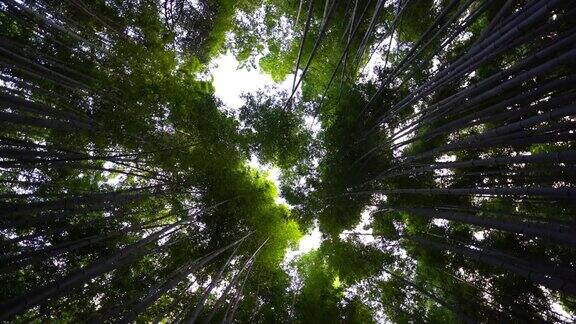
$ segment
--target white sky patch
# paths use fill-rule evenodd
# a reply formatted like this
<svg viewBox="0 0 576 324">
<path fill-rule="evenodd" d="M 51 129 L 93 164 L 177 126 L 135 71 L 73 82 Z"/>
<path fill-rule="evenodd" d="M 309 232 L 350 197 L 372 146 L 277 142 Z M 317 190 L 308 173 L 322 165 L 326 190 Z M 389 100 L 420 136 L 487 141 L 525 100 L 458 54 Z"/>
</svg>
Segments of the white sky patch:
<svg viewBox="0 0 576 324">
<path fill-rule="evenodd" d="M 289 249 L 285 255 L 284 262 L 293 260 L 300 256 L 301 256 L 311 251 L 319 248 L 322 242 L 322 234 L 317 223 L 315 223 L 314 227 L 311 232 L 303 236 L 300 240 L 298 244 L 298 249 L 294 250 L 295 249 Z"/>
<path fill-rule="evenodd" d="M 436 72 L 441 67 L 441 63 L 439 59 L 436 56 L 432 58 L 432 67 L 431 72 Z"/>
<path fill-rule="evenodd" d="M 197 279 L 193 274 L 189 274 L 187 277 L 188 281 L 192 283 L 187 289 L 187 291 L 191 293 L 195 293 L 201 286 L 199 284 Z"/>
<path fill-rule="evenodd" d="M 320 121 L 318 117 L 314 117 L 307 114 L 304 118 L 305 125 L 308 130 L 312 135 L 316 139 L 322 127 L 321 121 Z"/>
<path fill-rule="evenodd" d="M 440 163 L 451 162 L 455 162 L 456 160 L 456 155 L 453 154 L 451 155 L 446 154 L 441 156 L 436 159 L 436 162 Z"/>
<path fill-rule="evenodd" d="M 566 311 L 559 302 L 551 291 L 543 286 L 539 286 L 540 289 L 544 291 L 545 295 L 547 296 L 548 302 L 553 313 L 561 319 L 567 323 L 574 323 L 575 320 L 576 322 L 576 314 L 571 314 Z"/>
<path fill-rule="evenodd" d="M 244 93 L 256 93 L 259 89 L 263 89 L 267 86 L 274 86 L 280 90 L 291 91 L 294 74 L 289 74 L 284 81 L 278 84 L 275 83 L 270 76 L 262 72 L 259 67 L 249 69 L 245 67 L 239 68 L 240 64 L 236 59 L 232 53 L 228 52 L 226 54 L 218 56 L 211 64 L 210 73 L 213 78 L 213 83 L 215 90 L 215 95 L 229 108 L 236 112 L 243 104 L 244 100 L 240 97 Z"/>
<path fill-rule="evenodd" d="M 476 240 L 480 241 L 484 240 L 488 231 L 483 230 L 481 231 L 477 231 L 473 233 L 473 235 L 476 239 Z"/>
<path fill-rule="evenodd" d="M 449 224 L 449 221 L 444 219 L 436 218 L 435 217 L 432 221 L 432 223 L 436 226 L 444 228 Z"/>
<path fill-rule="evenodd" d="M 277 90 L 291 92 L 294 74 L 290 74 L 286 76 L 285 80 L 279 83 L 275 83 L 270 76 L 262 72 L 259 67 L 252 68 L 242 67 L 232 53 L 228 52 L 219 56 L 210 63 L 209 73 L 212 78 L 212 83 L 215 89 L 215 96 L 221 100 L 225 106 L 225 110 L 237 116 L 240 109 L 244 103 L 244 99 L 240 96 L 245 93 L 255 93 L 259 90 L 269 87 L 273 87 Z M 251 157 L 248 165 L 266 174 L 268 179 L 274 183 L 280 189 L 280 178 L 282 175 L 280 169 L 269 164 L 262 164 L 255 155 Z M 276 203 L 284 204 L 291 208 L 291 207 L 283 197 L 280 196 L 276 197 Z M 310 127 L 310 131 L 315 132 L 319 131 L 320 125 L 315 126 L 316 128 Z M 300 93 L 300 87 L 297 88 L 296 95 Z"/>
<path fill-rule="evenodd" d="M 576 316 L 573 315 L 567 312 L 566 311 L 559 302 L 554 300 L 550 305 L 552 310 L 553 311 L 557 314 L 563 317 L 563 319 L 569 321 L 567 320 L 572 321 L 576 320 Z"/>
</svg>

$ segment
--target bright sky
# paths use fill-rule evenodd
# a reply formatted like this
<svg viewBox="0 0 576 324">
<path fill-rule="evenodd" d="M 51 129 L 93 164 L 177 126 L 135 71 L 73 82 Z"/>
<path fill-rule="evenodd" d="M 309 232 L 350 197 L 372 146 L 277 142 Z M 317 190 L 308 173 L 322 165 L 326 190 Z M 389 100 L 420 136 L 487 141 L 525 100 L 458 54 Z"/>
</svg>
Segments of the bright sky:
<svg viewBox="0 0 576 324">
<path fill-rule="evenodd" d="M 318 248 L 321 244 L 322 240 L 322 233 L 320 232 L 318 224 L 315 225 L 311 232 L 303 236 L 300 241 L 297 249 L 290 249 L 286 254 L 284 261 L 290 262 L 296 258 L 313 250 Z"/>
<path fill-rule="evenodd" d="M 241 94 L 245 92 L 254 92 L 267 86 L 276 86 L 282 89 L 291 90 L 293 74 L 289 74 L 285 80 L 279 84 L 275 84 L 271 77 L 265 74 L 258 68 L 248 70 L 247 68 L 238 69 L 239 63 L 231 53 L 226 53 L 225 55 L 221 55 L 212 62 L 213 66 L 210 71 L 214 79 L 213 84 L 215 88 L 215 95 L 222 100 L 225 105 L 229 108 L 236 110 L 242 106 L 243 102 Z"/>
<path fill-rule="evenodd" d="M 215 95 L 222 100 L 225 106 L 233 112 L 237 112 L 244 102 L 241 97 L 242 93 L 253 93 L 268 86 L 275 86 L 281 90 L 285 90 L 290 91 L 292 86 L 293 74 L 288 75 L 286 79 L 279 84 L 275 84 L 271 77 L 263 73 L 259 68 L 251 69 L 243 68 L 239 69 L 239 63 L 230 52 L 216 58 L 212 64 L 210 72 L 213 78 L 213 84 L 215 88 Z M 321 243 L 321 233 L 317 224 L 312 231 L 304 236 L 300 241 L 297 249 L 289 249 L 286 253 L 283 263 L 286 265 L 295 259 L 319 247 Z M 281 176 L 281 171 L 277 168 L 268 164 L 262 164 L 256 156 L 252 156 L 248 165 L 261 171 L 267 174 L 268 179 L 275 183 L 278 188 L 280 184 L 279 180 Z M 277 197 L 276 202 L 286 204 L 284 197 Z M 295 269 L 287 269 L 290 275 L 295 275 Z"/>
<path fill-rule="evenodd" d="M 243 93 L 253 93 L 268 86 L 274 86 L 282 90 L 290 91 L 292 86 L 293 74 L 288 75 L 286 79 L 279 84 L 275 84 L 271 77 L 263 73 L 259 68 L 251 69 L 243 68 L 239 69 L 239 63 L 232 54 L 228 53 L 218 57 L 211 63 L 211 67 L 209 72 L 213 78 L 213 84 L 215 88 L 215 94 L 231 112 L 237 112 L 244 102 L 240 95 Z M 317 224 L 316 224 L 311 232 L 303 236 L 298 245 L 297 249 L 288 249 L 283 262 L 284 268 L 294 281 L 298 280 L 296 270 L 292 267 L 287 265 L 297 258 L 319 247 L 322 241 L 322 235 Z M 278 188 L 280 184 L 279 180 L 281 176 L 281 171 L 277 168 L 271 165 L 261 163 L 256 156 L 252 156 L 247 165 L 258 169 L 262 172 L 267 174 L 268 179 L 275 183 Z M 312 120 L 307 119 L 308 126 L 316 131 L 320 126 Z M 275 202 L 286 204 L 285 198 L 278 196 Z"/>
<path fill-rule="evenodd" d="M 288 75 L 284 81 L 278 84 L 274 83 L 271 77 L 263 73 L 259 68 L 251 69 L 243 68 L 239 69 L 240 64 L 232 54 L 228 53 L 217 57 L 211 65 L 210 73 L 213 78 L 213 84 L 215 88 L 215 95 L 222 100 L 225 106 L 233 112 L 237 112 L 244 102 L 240 95 L 243 93 L 253 93 L 268 86 L 274 86 L 282 90 L 290 91 L 292 86 L 293 74 Z M 299 242 L 298 250 L 288 250 L 285 257 L 285 262 L 289 262 L 302 255 L 310 251 L 319 247 L 321 243 L 321 233 L 317 225 L 310 233 L 304 236 Z M 269 164 L 262 164 L 256 156 L 251 156 L 248 165 L 259 170 L 267 175 L 268 179 L 275 183 L 278 188 L 280 184 L 281 170 Z M 284 198 L 280 196 L 275 199 L 278 204 L 288 204 Z M 313 121 L 307 120 L 308 123 L 314 124 Z"/>
<path fill-rule="evenodd" d="M 209 72 L 213 79 L 213 84 L 215 88 L 215 95 L 222 100 L 228 111 L 236 114 L 242 106 L 244 102 L 241 96 L 244 93 L 254 93 L 268 86 L 273 86 L 279 90 L 291 91 L 294 74 L 287 75 L 286 79 L 280 83 L 276 84 L 269 75 L 262 72 L 259 67 L 249 69 L 245 67 L 239 69 L 240 65 L 232 53 L 228 53 L 221 55 L 211 62 Z M 275 183 L 278 189 L 280 185 L 281 170 L 269 164 L 262 164 L 256 156 L 252 156 L 248 164 L 250 166 L 258 169 L 262 172 L 267 174 L 269 180 Z M 282 196 L 276 198 L 276 203 L 288 205 L 286 201 Z M 307 120 L 308 123 L 315 124 L 311 121 Z M 313 127 L 320 127 L 316 123 Z M 296 92 L 299 93 L 300 87 Z"/>
<path fill-rule="evenodd" d="M 241 96 L 244 93 L 253 93 L 268 86 L 274 86 L 280 89 L 291 90 L 293 74 L 290 74 L 281 84 L 275 84 L 271 77 L 263 73 L 258 67 L 249 69 L 245 68 L 240 68 L 239 62 L 235 59 L 234 55 L 228 52 L 224 55 L 221 55 L 212 62 L 209 72 L 213 78 L 213 84 L 215 88 L 215 94 L 231 112 L 237 113 L 239 109 L 243 105 L 244 101 Z M 272 181 L 279 187 L 279 179 L 281 175 L 281 171 L 277 168 L 268 164 L 265 165 L 260 162 L 256 156 L 252 156 L 248 165 L 261 171 L 267 174 L 268 178 Z M 277 197 L 277 203 L 287 203 L 283 197 Z"/>
</svg>

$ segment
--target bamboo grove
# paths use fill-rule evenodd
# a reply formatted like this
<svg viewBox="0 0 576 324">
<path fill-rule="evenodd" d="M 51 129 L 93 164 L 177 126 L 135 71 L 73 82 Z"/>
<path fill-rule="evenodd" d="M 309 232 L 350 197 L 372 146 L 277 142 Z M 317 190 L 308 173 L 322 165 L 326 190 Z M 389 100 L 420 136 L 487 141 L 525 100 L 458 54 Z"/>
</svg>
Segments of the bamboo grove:
<svg viewBox="0 0 576 324">
<path fill-rule="evenodd" d="M 568 323 L 576 320 L 576 124 L 576 4 L 569 0 L 197 0 L 1 0 L 0 9 L 0 322 L 192 323 L 478 323 Z M 276 86 L 243 95 L 244 105 L 238 109 L 227 107 L 217 96 L 210 74 L 212 62 L 221 55 L 232 55 L 242 66 L 257 68 L 276 82 Z M 321 231 L 320 247 L 288 259 L 303 236 Z M 247 162 L 255 158 L 280 170 L 279 184 Z"/>
</svg>

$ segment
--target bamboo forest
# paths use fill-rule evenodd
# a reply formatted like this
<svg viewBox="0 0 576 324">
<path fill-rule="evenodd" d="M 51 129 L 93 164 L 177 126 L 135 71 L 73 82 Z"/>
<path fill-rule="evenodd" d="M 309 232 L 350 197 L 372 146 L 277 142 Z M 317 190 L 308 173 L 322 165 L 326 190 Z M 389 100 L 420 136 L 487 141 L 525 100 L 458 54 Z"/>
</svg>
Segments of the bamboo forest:
<svg viewBox="0 0 576 324">
<path fill-rule="evenodd" d="M 0 323 L 576 323 L 576 0 L 0 0 Z"/>
</svg>

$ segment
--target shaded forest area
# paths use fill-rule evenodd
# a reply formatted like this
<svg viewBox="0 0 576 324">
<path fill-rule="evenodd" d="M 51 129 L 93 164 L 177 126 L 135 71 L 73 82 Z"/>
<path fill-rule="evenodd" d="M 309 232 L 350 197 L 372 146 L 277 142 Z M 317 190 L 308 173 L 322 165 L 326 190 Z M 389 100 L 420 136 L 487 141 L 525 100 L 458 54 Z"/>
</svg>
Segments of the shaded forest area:
<svg viewBox="0 0 576 324">
<path fill-rule="evenodd" d="M 176 323 L 526 323 L 568 323 L 576 321 L 576 7 L 574 1 L 566 0 L 1 0 L 0 15 L 0 321 L 14 323 Z M 217 97 L 209 73 L 212 60 L 231 52 L 243 67 L 261 70 L 277 82 L 290 80 L 291 89 L 272 88 L 244 95 L 244 106 L 232 113 Z M 285 255 L 316 227 L 323 234 L 320 247 L 289 261 Z M 254 158 L 282 170 L 278 187 L 265 173 L 247 162 Z"/>
</svg>

